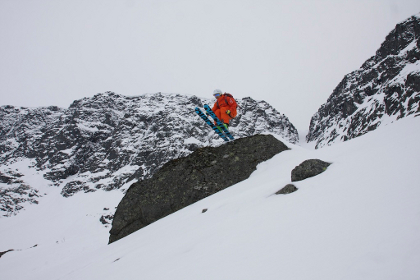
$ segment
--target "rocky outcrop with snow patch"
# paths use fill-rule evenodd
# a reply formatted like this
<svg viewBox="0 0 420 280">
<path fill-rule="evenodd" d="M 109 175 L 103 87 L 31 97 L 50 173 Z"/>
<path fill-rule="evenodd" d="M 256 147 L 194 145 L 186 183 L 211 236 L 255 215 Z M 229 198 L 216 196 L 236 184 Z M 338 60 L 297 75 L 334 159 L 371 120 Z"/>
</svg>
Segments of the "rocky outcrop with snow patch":
<svg viewBox="0 0 420 280">
<path fill-rule="evenodd" d="M 291 173 L 291 181 L 294 182 L 304 180 L 318 175 L 324 172 L 328 167 L 331 163 L 326 162 L 318 159 L 308 159 L 303 162 L 294 168 Z"/>
<path fill-rule="evenodd" d="M 308 142 L 315 141 L 317 148 L 339 141 L 345 141 L 357 137 L 377 128 L 381 124 L 391 122 L 410 115 L 419 115 L 420 109 L 420 13 L 397 25 L 395 29 L 391 31 L 374 56 L 365 62 L 360 69 L 346 75 L 330 96 L 325 104 L 321 106 L 316 114 L 312 117 L 308 134 L 306 138 Z"/>
<path fill-rule="evenodd" d="M 132 97 L 124 96 L 110 92 L 95 95 L 95 96 L 74 101 L 67 110 L 53 106 L 40 108 L 19 108 L 11 106 L 0 106 L 0 172 L 5 175 L 12 165 L 24 160 L 30 160 L 28 168 L 39 173 L 50 186 L 60 188 L 63 196 L 68 197 L 80 192 L 93 192 L 99 190 L 111 190 L 118 189 L 128 182 L 150 177 L 166 162 L 172 159 L 188 155 L 200 147 L 221 145 L 223 141 L 193 112 L 196 106 L 202 107 L 204 103 L 212 104 L 214 100 L 176 94 L 164 94 L 158 93 Z M 231 122 L 230 130 L 236 139 L 261 133 L 274 133 L 293 143 L 298 142 L 298 133 L 287 117 L 281 114 L 264 101 L 257 101 L 250 98 L 236 99 L 240 107 L 238 117 Z M 19 212 L 20 204 L 29 200 L 35 203 L 37 192 L 29 180 L 21 179 L 22 186 L 0 181 L 0 193 L 15 193 L 13 208 L 9 198 L 8 207 L 1 202 L 1 210 L 5 216 Z"/>
</svg>

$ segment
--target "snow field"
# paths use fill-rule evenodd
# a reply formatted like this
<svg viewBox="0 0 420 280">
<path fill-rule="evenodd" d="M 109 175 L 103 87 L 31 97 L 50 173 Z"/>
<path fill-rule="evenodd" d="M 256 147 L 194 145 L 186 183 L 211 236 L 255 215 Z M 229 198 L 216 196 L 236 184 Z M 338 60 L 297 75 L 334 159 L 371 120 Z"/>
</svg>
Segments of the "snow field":
<svg viewBox="0 0 420 280">
<path fill-rule="evenodd" d="M 119 191 L 86 193 L 79 193 L 69 198 L 62 198 L 59 193 L 49 194 L 43 202 L 14 217 L 0 220 L 0 251 L 11 249 L 26 249 L 7 253 L 0 260 L 1 279 L 113 279 L 117 276 L 121 279 L 289 279 L 420 279 L 420 190 L 418 180 L 420 149 L 418 142 L 420 135 L 420 118 L 409 117 L 380 128 L 354 140 L 315 150 L 287 143 L 291 150 L 283 152 L 266 162 L 261 163 L 249 179 L 187 207 L 144 228 L 112 244 L 107 246 L 108 232 L 99 222 L 100 212 L 104 206 L 116 207 L 123 194 Z M 299 191 L 286 195 L 273 194 L 290 182 L 290 173 L 295 166 L 309 158 L 316 158 L 333 163 L 326 171 L 318 176 L 294 183 Z M 30 249 L 35 243 L 39 246 Z"/>
</svg>

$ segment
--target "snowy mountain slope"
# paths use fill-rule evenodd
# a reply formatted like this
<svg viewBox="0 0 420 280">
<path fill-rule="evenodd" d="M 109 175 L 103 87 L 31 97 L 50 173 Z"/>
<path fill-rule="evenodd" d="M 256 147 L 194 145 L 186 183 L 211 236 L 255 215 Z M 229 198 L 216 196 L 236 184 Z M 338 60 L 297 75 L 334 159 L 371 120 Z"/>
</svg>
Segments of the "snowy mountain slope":
<svg viewBox="0 0 420 280">
<path fill-rule="evenodd" d="M 164 94 L 160 93 L 131 97 L 124 96 L 109 92 L 74 101 L 67 110 L 55 107 L 39 108 L 18 108 L 11 106 L 0 106 L 0 212 L 2 217 L 16 214 L 28 203 L 36 204 L 42 200 L 45 192 L 34 186 L 25 177 L 38 175 L 45 184 L 60 189 L 63 196 L 69 197 L 80 191 L 87 193 L 102 190 L 120 189 L 126 183 L 150 176 L 165 163 L 171 159 L 187 155 L 199 147 L 220 145 L 224 142 L 193 112 L 196 106 L 202 107 L 204 103 L 213 104 L 214 100 L 177 94 Z M 281 114 L 264 101 L 256 101 L 250 98 L 237 99 L 240 106 L 239 115 L 231 124 L 231 132 L 238 138 L 265 132 L 279 135 L 292 143 L 298 143 L 298 133 L 287 117 Z M 24 172 L 18 167 L 10 167 L 20 161 L 25 161 Z"/>
<path fill-rule="evenodd" d="M 58 188 L 48 195 L 41 205 L 31 205 L 19 215 L 0 220 L 0 253 L 9 249 L 24 249 L 6 253 L 0 259 L 0 270 L 3 279 L 116 279 L 250 279 L 420 279 L 420 190 L 418 186 L 420 118 L 408 117 L 352 140 L 316 150 L 310 150 L 288 143 L 290 149 L 261 164 L 249 179 L 198 202 L 152 224 L 110 245 L 106 245 L 108 233 L 98 221 L 104 203 L 111 206 L 116 204 L 123 194 L 119 191 L 78 193 L 69 199 L 62 197 Z M 299 190 L 289 195 L 273 195 L 291 181 L 290 172 L 296 165 L 309 158 L 318 158 L 332 163 L 325 172 L 318 176 L 294 183 Z M 205 207 L 209 211 L 201 213 Z"/>
<path fill-rule="evenodd" d="M 344 141 L 357 137 L 375 129 L 379 126 L 413 114 L 420 115 L 420 13 L 403 22 L 398 24 L 395 29 L 391 31 L 374 56 L 369 59 L 357 70 L 346 75 L 327 100 L 312 117 L 307 140 L 316 142 L 316 147 L 322 147 L 338 141 Z"/>
</svg>

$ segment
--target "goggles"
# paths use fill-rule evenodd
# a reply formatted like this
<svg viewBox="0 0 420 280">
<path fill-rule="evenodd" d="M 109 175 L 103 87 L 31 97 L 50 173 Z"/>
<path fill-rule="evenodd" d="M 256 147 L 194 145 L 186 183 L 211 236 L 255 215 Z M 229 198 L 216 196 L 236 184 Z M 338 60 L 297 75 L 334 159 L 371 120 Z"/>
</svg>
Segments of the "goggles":
<svg viewBox="0 0 420 280">
<path fill-rule="evenodd" d="M 216 97 L 220 97 L 222 95 L 219 93 L 215 93 L 214 96 Z"/>
</svg>

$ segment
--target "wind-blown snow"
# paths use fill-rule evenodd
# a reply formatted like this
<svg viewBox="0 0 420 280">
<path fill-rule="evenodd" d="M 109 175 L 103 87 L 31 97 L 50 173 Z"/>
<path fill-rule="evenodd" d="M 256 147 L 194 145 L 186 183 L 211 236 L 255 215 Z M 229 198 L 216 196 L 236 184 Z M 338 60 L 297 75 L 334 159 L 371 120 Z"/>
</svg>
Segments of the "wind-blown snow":
<svg viewBox="0 0 420 280">
<path fill-rule="evenodd" d="M 31 205 L 20 215 L 0 220 L 0 252 L 10 249 L 22 249 L 4 254 L 0 259 L 1 279 L 29 280 L 66 279 L 113 279 L 205 279 L 335 279 L 420 279 L 420 191 L 418 177 L 420 150 L 418 143 L 420 136 L 420 118 L 408 117 L 354 139 L 317 150 L 308 149 L 288 143 L 290 149 L 259 165 L 249 179 L 198 202 L 152 224 L 108 246 L 108 232 L 99 221 L 105 207 L 114 208 L 122 197 L 121 191 L 81 193 L 64 199 L 57 189 L 55 194 L 50 193 L 41 205 Z M 273 194 L 289 183 L 291 170 L 301 162 L 312 157 L 333 163 L 322 175 L 294 183 L 299 191 L 286 195 Z"/>
</svg>

